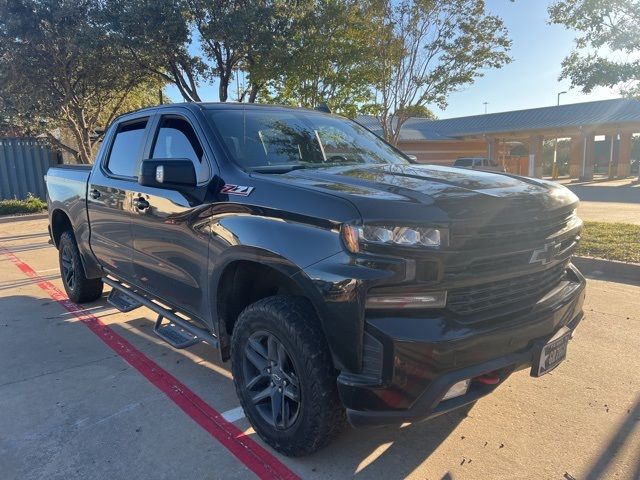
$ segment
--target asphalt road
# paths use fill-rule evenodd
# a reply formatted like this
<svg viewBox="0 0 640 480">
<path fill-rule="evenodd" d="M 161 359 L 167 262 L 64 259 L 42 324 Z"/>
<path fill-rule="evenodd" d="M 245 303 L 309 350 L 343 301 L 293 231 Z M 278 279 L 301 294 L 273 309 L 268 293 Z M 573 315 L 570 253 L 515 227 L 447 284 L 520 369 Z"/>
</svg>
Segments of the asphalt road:
<svg viewBox="0 0 640 480">
<path fill-rule="evenodd" d="M 605 181 L 571 184 L 564 183 L 569 188 L 580 198 L 580 205 L 578 209 L 579 216 L 584 220 L 591 221 L 630 223 L 640 225 L 640 184 L 630 179 Z"/>
<path fill-rule="evenodd" d="M 394 428 L 347 430 L 336 443 L 315 455 L 301 459 L 282 458 L 261 443 L 239 411 L 229 370 L 214 350 L 202 344 L 180 352 L 159 341 L 152 333 L 154 314 L 144 308 L 124 315 L 107 305 L 104 298 L 79 310 L 61 297 L 56 252 L 47 242 L 46 220 L 24 220 L 0 224 L 0 479 L 200 479 L 274 477 L 328 478 L 505 479 L 640 479 L 640 286 L 594 280 L 589 282 L 585 317 L 569 347 L 568 359 L 549 375 L 535 380 L 523 371 L 512 376 L 494 394 L 479 401 L 469 412 L 448 414 L 433 421 Z"/>
</svg>

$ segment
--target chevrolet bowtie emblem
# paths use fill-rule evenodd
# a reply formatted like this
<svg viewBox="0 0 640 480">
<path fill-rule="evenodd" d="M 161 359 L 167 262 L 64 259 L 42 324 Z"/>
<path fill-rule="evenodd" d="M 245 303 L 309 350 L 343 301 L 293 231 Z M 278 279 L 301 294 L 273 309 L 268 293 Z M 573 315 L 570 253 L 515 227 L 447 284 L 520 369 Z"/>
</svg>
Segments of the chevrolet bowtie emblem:
<svg viewBox="0 0 640 480">
<path fill-rule="evenodd" d="M 550 263 L 554 259 L 558 252 L 560 248 L 560 243 L 551 242 L 544 245 L 544 247 L 534 250 L 529 261 L 530 264 L 539 263 L 543 265 Z"/>
</svg>

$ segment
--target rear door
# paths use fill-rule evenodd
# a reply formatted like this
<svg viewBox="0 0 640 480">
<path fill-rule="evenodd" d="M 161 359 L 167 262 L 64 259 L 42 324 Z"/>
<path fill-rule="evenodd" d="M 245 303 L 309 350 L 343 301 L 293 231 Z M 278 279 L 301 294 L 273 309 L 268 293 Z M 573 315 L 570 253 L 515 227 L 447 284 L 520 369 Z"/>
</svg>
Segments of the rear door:
<svg viewBox="0 0 640 480">
<path fill-rule="evenodd" d="M 133 201 L 138 206 L 135 210 L 132 223 L 134 254 L 134 273 L 137 285 L 169 304 L 200 318 L 206 318 L 208 307 L 208 251 L 209 233 L 206 222 L 198 217 L 201 203 L 191 195 L 172 190 L 137 185 Z M 144 157 L 155 159 L 182 159 L 194 163 L 199 185 L 203 186 L 209 183 L 213 173 L 211 155 L 205 152 L 204 133 L 190 113 L 177 108 L 164 110 L 155 119 L 145 152 Z"/>
<path fill-rule="evenodd" d="M 150 116 L 123 119 L 111 128 L 106 140 L 107 145 L 101 158 L 95 159 L 98 164 L 93 170 L 88 183 L 87 202 L 91 234 L 90 242 L 91 248 L 101 265 L 109 271 L 124 279 L 133 279 L 132 253 L 133 241 L 131 226 L 132 211 L 131 200 L 137 185 L 137 171 L 145 143 Z"/>
</svg>

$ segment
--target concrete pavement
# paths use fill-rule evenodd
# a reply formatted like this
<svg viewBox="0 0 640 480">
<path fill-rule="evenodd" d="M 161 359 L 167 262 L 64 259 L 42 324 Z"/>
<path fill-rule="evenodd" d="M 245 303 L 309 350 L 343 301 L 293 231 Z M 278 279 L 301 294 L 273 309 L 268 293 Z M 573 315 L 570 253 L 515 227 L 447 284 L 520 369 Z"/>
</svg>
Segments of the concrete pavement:
<svg viewBox="0 0 640 480">
<path fill-rule="evenodd" d="M 390 428 L 347 430 L 333 445 L 310 457 L 295 460 L 273 455 L 301 478 L 399 478 L 434 479 L 549 478 L 556 479 L 640 479 L 640 286 L 591 280 L 588 287 L 586 316 L 569 347 L 568 359 L 552 373 L 536 380 L 523 371 L 512 376 L 492 395 L 481 400 L 468 412 L 452 413 L 429 422 Z M 126 479 L 184 478 L 188 479 L 255 478 L 251 470 L 180 408 L 170 398 L 98 338 L 95 333 L 46 293 L 39 279 L 28 278 L 7 255 L 0 253 L 0 384 L 0 477 L 4 479 Z M 216 351 L 203 344 L 177 352 L 152 334 L 153 313 L 143 308 L 123 315 L 101 300 L 83 307 L 219 412 L 232 412 L 227 418 L 263 447 L 243 416 L 237 414 L 237 402 L 228 365 L 221 362 Z M 13 223 L 0 223 L 0 245 L 9 249 L 42 278 L 60 287 L 55 249 L 47 244 L 46 220 L 25 220 Z"/>
</svg>

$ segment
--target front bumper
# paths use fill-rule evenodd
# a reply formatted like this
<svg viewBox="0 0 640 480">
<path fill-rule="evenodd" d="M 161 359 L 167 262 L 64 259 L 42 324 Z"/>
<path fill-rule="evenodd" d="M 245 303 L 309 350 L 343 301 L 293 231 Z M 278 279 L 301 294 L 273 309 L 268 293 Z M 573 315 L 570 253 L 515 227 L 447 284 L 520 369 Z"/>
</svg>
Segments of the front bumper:
<svg viewBox="0 0 640 480">
<path fill-rule="evenodd" d="M 530 308 L 514 317 L 485 321 L 474 324 L 457 325 L 438 313 L 421 316 L 372 317 L 366 319 L 364 366 L 362 373 L 355 375 L 344 371 L 338 378 L 338 386 L 350 423 L 355 426 L 394 424 L 427 419 L 468 404 L 491 392 L 512 373 L 531 366 L 542 345 L 565 325 L 573 331 L 581 320 L 586 281 L 576 268 L 570 265 L 568 279 Z M 498 373 L 499 384 L 491 385 L 472 381 L 468 392 L 463 396 L 442 400 L 449 388 L 459 381 L 476 377 L 492 372 Z"/>
</svg>

